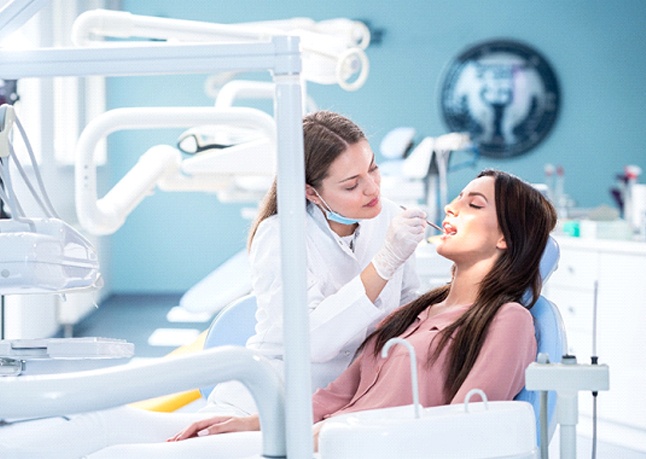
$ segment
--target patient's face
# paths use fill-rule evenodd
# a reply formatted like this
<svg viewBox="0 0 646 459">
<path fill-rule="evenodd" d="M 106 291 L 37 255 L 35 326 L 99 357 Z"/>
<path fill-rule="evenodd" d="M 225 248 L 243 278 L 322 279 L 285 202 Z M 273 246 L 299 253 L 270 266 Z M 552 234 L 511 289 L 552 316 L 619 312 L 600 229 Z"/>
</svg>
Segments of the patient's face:
<svg viewBox="0 0 646 459">
<path fill-rule="evenodd" d="M 374 154 L 368 142 L 364 140 L 349 146 L 329 167 L 327 176 L 322 181 L 319 192 L 332 210 L 346 217 L 357 219 L 368 219 L 376 217 L 381 212 L 380 187 L 381 178 L 378 167 L 375 162 Z"/>
<path fill-rule="evenodd" d="M 498 224 L 495 201 L 494 177 L 484 176 L 471 181 L 453 201 L 445 207 L 445 217 L 443 224 L 446 233 L 440 238 L 437 248 L 438 253 L 456 262 L 461 262 L 471 264 L 483 261 L 495 261 L 500 254 L 501 250 L 507 247 Z"/>
</svg>

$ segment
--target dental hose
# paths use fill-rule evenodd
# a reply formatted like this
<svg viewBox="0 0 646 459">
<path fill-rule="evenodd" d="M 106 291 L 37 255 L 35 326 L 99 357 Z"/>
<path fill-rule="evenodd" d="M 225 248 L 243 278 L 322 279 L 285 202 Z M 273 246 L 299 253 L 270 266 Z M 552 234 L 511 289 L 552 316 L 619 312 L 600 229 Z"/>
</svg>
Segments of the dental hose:
<svg viewBox="0 0 646 459">
<path fill-rule="evenodd" d="M 598 280 L 594 280 L 593 307 L 593 313 L 592 348 L 591 365 L 598 365 L 598 359 L 596 346 L 597 330 L 597 309 L 598 287 Z M 598 391 L 592 391 L 593 400 L 592 413 L 592 434 L 591 457 L 592 459 L 596 459 L 597 445 L 597 399 Z"/>
</svg>

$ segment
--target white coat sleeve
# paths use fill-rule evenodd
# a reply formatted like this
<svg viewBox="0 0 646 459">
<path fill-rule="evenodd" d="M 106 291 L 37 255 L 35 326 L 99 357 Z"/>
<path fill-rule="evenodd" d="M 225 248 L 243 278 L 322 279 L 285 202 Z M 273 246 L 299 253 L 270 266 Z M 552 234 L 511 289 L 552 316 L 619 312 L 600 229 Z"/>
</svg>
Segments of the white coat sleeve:
<svg viewBox="0 0 646 459">
<path fill-rule="evenodd" d="M 307 271 L 307 306 L 309 310 L 311 358 L 313 362 L 325 362 L 334 358 L 348 343 L 358 341 L 357 346 L 364 339 L 369 328 L 384 316 L 383 312 L 376 307 L 366 296 L 364 287 L 359 275 L 352 279 L 334 294 L 326 296 L 322 294 L 318 277 Z M 256 336 L 252 338 L 255 346 L 266 349 L 275 348 L 277 353 L 282 352 L 283 334 L 283 288 L 280 267 L 280 251 L 277 225 L 270 227 L 259 227 L 250 251 L 250 258 L 252 274 L 252 286 L 257 298 L 258 306 Z"/>
</svg>

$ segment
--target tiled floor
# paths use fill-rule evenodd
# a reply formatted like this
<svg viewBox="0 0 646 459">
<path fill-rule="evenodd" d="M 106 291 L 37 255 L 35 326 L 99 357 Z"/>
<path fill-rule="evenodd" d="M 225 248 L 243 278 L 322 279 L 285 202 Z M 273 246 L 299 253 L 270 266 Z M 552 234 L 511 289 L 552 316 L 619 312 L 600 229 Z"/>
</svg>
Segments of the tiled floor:
<svg viewBox="0 0 646 459">
<path fill-rule="evenodd" d="M 95 336 L 124 339 L 135 344 L 135 358 L 150 358 L 163 357 L 183 342 L 189 341 L 198 333 L 208 328 L 211 318 L 206 316 L 185 315 L 182 310 L 172 309 L 177 305 L 181 295 L 120 295 L 111 297 L 94 312 L 75 327 L 74 336 Z M 597 447 L 597 459 L 646 459 L 646 453 L 620 447 L 610 443 L 598 442 Z M 577 459 L 592 458 L 592 444 L 589 436 L 579 435 L 577 439 Z M 550 446 L 550 457 L 559 458 L 559 433 L 557 429 Z"/>
</svg>

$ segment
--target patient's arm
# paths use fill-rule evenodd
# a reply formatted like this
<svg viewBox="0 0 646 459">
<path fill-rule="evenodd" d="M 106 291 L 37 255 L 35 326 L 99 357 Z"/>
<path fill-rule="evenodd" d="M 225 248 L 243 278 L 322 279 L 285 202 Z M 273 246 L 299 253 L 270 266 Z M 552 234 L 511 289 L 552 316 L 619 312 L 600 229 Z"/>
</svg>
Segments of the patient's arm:
<svg viewBox="0 0 646 459">
<path fill-rule="evenodd" d="M 193 423 L 174 436 L 167 439 L 168 442 L 181 441 L 193 437 L 243 431 L 256 431 L 260 430 L 259 415 L 244 416 L 246 417 L 224 416 L 216 416 L 198 421 Z"/>
</svg>

